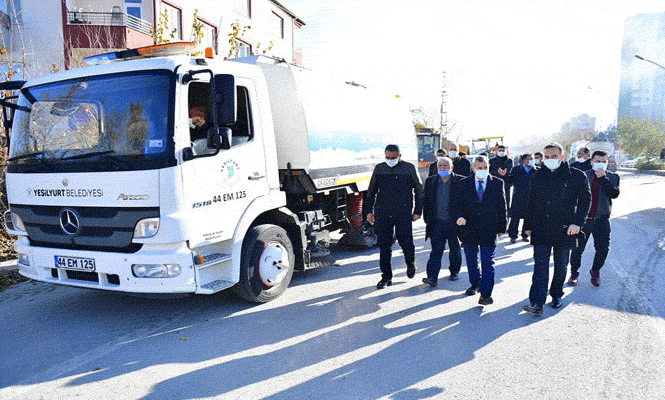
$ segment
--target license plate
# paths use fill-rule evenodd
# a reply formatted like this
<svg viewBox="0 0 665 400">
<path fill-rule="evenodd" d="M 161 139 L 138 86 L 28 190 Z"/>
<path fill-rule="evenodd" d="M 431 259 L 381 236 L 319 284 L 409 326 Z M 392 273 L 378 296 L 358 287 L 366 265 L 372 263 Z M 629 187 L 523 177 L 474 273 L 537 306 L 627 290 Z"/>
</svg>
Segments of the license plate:
<svg viewBox="0 0 665 400">
<path fill-rule="evenodd" d="M 55 267 L 57 268 L 77 270 L 91 271 L 95 271 L 95 260 L 91 258 L 68 257 L 64 256 L 55 256 Z"/>
</svg>

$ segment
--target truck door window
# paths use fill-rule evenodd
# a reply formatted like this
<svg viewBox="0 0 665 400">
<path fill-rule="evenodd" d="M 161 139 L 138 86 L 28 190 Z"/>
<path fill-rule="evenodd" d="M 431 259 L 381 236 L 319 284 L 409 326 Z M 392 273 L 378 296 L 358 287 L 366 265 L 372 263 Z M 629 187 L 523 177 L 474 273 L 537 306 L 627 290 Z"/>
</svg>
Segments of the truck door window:
<svg viewBox="0 0 665 400">
<path fill-rule="evenodd" d="M 236 123 L 231 126 L 232 132 L 232 141 L 231 145 L 234 146 L 250 141 L 253 137 L 253 131 L 249 93 L 247 87 L 237 86 L 237 104 Z"/>
</svg>

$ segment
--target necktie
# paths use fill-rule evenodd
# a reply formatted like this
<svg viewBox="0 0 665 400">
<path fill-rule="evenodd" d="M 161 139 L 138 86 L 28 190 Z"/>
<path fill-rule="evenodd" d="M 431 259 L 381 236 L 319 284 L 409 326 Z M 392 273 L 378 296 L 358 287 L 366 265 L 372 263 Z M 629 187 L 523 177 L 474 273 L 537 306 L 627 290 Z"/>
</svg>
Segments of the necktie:
<svg viewBox="0 0 665 400">
<path fill-rule="evenodd" d="M 482 201 L 484 193 L 484 190 L 483 183 L 479 181 L 478 183 L 478 187 L 477 191 L 478 195 L 480 201 Z"/>
</svg>

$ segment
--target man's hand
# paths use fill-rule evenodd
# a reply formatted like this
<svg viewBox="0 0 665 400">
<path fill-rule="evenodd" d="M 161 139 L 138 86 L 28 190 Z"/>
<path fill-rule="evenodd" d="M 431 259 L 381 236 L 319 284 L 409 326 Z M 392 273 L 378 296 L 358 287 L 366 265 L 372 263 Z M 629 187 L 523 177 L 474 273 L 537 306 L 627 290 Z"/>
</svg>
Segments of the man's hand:
<svg viewBox="0 0 665 400">
<path fill-rule="evenodd" d="M 366 217 L 367 221 L 372 225 L 374 225 L 375 221 L 375 219 L 373 213 L 368 213 Z"/>
<path fill-rule="evenodd" d="M 497 236 L 499 238 L 500 238 L 505 234 L 503 233 L 498 233 Z"/>
<path fill-rule="evenodd" d="M 414 222 L 421 218 L 421 215 L 417 214 L 413 214 L 412 217 L 412 221 L 414 221 Z"/>
<path fill-rule="evenodd" d="M 574 224 L 571 224 L 568 229 L 567 233 L 569 236 L 573 236 L 579 234 L 580 230 L 580 227 Z"/>
<path fill-rule="evenodd" d="M 456 222 L 458 226 L 464 226 L 466 224 L 466 220 L 462 217 L 460 217 Z"/>
<path fill-rule="evenodd" d="M 531 230 L 525 230 L 525 234 L 528 236 L 531 236 Z"/>
<path fill-rule="evenodd" d="M 602 169 L 598 170 L 594 170 L 596 177 L 601 178 L 606 176 L 606 171 Z"/>
<path fill-rule="evenodd" d="M 504 169 L 500 168 L 497 171 L 501 176 L 505 176 L 507 172 L 507 169 Z"/>
</svg>

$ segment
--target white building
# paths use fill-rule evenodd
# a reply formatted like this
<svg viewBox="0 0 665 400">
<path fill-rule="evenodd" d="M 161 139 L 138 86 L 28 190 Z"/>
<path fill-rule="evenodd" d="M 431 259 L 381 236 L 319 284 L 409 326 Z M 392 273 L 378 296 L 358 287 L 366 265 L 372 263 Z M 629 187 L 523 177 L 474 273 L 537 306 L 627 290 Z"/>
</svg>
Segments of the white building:
<svg viewBox="0 0 665 400">
<path fill-rule="evenodd" d="M 218 57 L 228 57 L 230 47 L 228 40 L 234 22 L 240 27 L 236 51 L 231 57 L 265 53 L 301 65 L 301 56 L 294 46 L 294 31 L 305 25 L 295 14 L 274 0 L 0 0 L 0 72 L 5 73 L 10 69 L 18 72 L 18 77 L 13 79 L 30 78 L 54 71 L 83 66 L 83 57 L 108 51 L 145 46 L 155 44 L 155 37 L 160 37 L 170 42 L 195 40 L 193 25 L 198 25 L 203 34 L 201 48 L 212 47 Z"/>
</svg>

